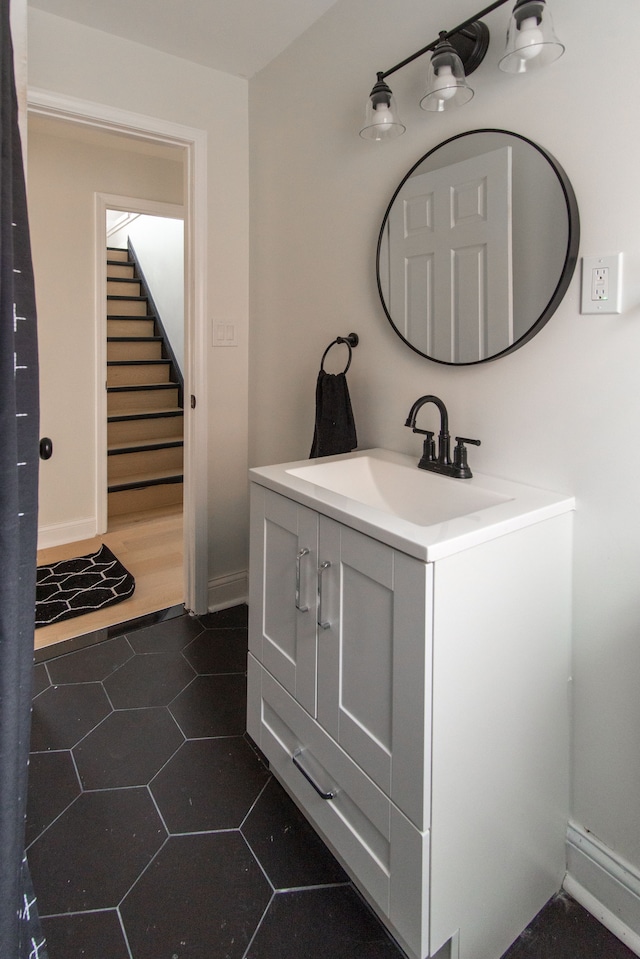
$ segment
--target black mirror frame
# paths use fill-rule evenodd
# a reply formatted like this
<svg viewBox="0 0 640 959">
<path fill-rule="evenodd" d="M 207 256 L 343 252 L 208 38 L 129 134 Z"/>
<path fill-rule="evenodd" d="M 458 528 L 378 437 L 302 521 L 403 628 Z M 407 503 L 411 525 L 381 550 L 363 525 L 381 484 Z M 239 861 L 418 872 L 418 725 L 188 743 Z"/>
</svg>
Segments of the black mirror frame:
<svg viewBox="0 0 640 959">
<path fill-rule="evenodd" d="M 383 219 L 378 239 L 376 255 L 376 277 L 379 296 L 385 313 L 389 322 L 396 333 L 410 349 L 433 362 L 451 366 L 468 366 L 490 362 L 514 352 L 531 340 L 546 324 L 558 307 L 565 295 L 572 279 L 577 264 L 580 236 L 580 222 L 577 200 L 571 183 L 565 171 L 550 153 L 533 141 L 523 135 L 499 128 L 481 128 L 455 135 L 441 142 L 425 154 L 413 165 L 397 187 L 389 203 Z M 432 357 L 418 349 L 404 337 L 395 324 L 386 305 L 380 279 L 380 254 L 386 225 L 393 205 L 402 188 L 417 168 L 430 156 L 443 147 L 459 139 L 473 135 L 489 133 L 498 133 L 522 140 L 540 153 L 550 165 L 557 177 L 562 190 L 566 206 L 568 222 L 568 232 L 566 250 L 563 266 L 558 282 L 548 302 L 539 317 L 521 337 L 504 350 L 485 358 L 468 362 L 453 362 Z"/>
</svg>

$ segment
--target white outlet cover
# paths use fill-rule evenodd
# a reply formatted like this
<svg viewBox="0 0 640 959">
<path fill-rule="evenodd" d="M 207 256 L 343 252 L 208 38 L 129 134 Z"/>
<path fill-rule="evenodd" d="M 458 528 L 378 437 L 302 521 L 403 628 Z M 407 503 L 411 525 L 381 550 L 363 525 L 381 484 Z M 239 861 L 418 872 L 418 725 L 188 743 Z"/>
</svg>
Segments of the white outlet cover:
<svg viewBox="0 0 640 959">
<path fill-rule="evenodd" d="M 608 255 L 582 258 L 581 314 L 620 314 L 622 310 L 622 253 Z M 608 299 L 593 299 L 593 272 L 598 269 L 608 269 Z"/>
</svg>

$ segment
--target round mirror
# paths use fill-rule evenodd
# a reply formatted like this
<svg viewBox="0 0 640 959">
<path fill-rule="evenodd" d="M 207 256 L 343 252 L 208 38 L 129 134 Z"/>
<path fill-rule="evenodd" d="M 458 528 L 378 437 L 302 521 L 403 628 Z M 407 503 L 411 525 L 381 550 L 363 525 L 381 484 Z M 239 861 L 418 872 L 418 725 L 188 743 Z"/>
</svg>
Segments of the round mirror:
<svg viewBox="0 0 640 959">
<path fill-rule="evenodd" d="M 378 288 L 386 315 L 399 336 L 415 351 L 432 360 L 445 364 L 466 365 L 489 361 L 518 349 L 540 331 L 562 301 L 576 266 L 579 242 L 579 215 L 575 195 L 566 174 L 554 158 L 541 147 L 519 134 L 488 128 L 461 134 L 441 143 L 420 159 L 401 181 L 385 213 L 379 237 L 376 262 Z"/>
</svg>

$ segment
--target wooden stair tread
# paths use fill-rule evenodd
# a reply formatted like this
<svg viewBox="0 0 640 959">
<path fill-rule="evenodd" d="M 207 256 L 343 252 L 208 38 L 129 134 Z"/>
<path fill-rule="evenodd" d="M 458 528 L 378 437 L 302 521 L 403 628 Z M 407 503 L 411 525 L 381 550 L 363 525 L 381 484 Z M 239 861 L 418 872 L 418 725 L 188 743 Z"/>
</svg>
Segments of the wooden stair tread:
<svg viewBox="0 0 640 959">
<path fill-rule="evenodd" d="M 175 407 L 159 407 L 151 409 L 137 408 L 130 409 L 130 411 L 114 413 L 108 415 L 108 422 L 116 422 L 152 418 L 161 418 L 178 417 L 184 415 L 184 410 L 180 407 Z"/>
</svg>

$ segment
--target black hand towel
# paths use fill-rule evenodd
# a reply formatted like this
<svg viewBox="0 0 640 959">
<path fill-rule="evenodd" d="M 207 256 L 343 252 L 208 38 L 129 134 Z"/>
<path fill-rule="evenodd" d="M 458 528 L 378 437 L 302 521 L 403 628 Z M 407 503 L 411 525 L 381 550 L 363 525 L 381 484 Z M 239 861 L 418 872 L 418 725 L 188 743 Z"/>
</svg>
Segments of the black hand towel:
<svg viewBox="0 0 640 959">
<path fill-rule="evenodd" d="M 318 375 L 316 390 L 316 407 L 315 428 L 310 458 L 349 452 L 357 447 L 357 439 L 355 425 L 345 373 L 330 374 L 321 369 Z"/>
</svg>

